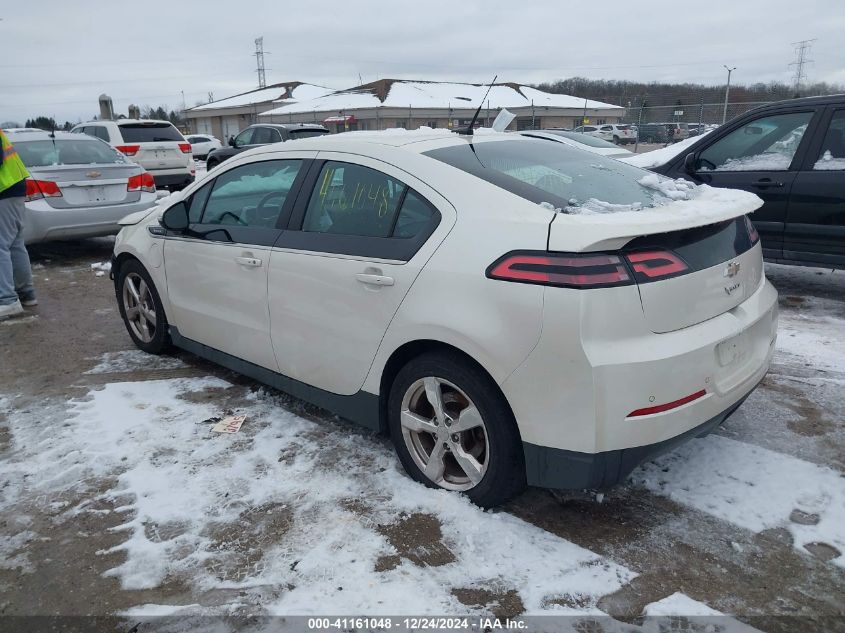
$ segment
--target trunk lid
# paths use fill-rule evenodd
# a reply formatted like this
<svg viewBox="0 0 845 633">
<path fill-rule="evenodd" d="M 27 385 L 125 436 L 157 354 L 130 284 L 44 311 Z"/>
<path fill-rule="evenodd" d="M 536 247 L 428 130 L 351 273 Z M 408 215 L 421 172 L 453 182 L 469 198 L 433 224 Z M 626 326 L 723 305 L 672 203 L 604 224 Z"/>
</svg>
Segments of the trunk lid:
<svg viewBox="0 0 845 633">
<path fill-rule="evenodd" d="M 92 164 L 83 166 L 75 165 L 43 167 L 30 169 L 32 179 L 55 182 L 63 194 L 59 197 L 44 198 L 50 206 L 57 209 L 86 208 L 136 202 L 140 199 L 140 193 L 127 191 L 128 178 L 142 172 L 135 164 Z"/>
<path fill-rule="evenodd" d="M 744 192 L 707 187 L 694 200 L 680 201 L 653 209 L 586 215 L 557 214 L 550 225 L 548 250 L 554 252 L 610 252 L 622 256 L 638 286 L 644 315 L 651 332 L 662 333 L 677 330 L 708 320 L 734 308 L 756 291 L 763 277 L 762 253 L 756 232 L 745 214 L 761 206 L 760 198 Z"/>
</svg>

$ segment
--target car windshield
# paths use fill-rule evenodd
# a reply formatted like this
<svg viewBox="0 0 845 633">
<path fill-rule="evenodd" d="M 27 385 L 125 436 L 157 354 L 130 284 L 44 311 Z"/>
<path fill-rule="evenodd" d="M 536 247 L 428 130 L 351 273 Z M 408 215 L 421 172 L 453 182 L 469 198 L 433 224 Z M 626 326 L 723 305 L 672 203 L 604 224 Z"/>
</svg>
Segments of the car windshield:
<svg viewBox="0 0 845 633">
<path fill-rule="evenodd" d="M 138 123 L 136 124 L 124 124 L 119 126 L 120 131 L 124 141 L 129 143 L 146 142 L 161 142 L 168 141 L 183 142 L 184 140 L 180 132 L 171 123 Z"/>
<path fill-rule="evenodd" d="M 598 148 L 607 148 L 619 150 L 618 146 L 608 141 L 606 141 L 597 137 L 575 132 L 549 130 L 547 133 L 567 138 L 582 144 Z"/>
<path fill-rule="evenodd" d="M 80 136 L 80 138 L 30 141 L 20 141 L 15 143 L 15 147 L 24 163 L 27 167 L 38 167 L 54 165 L 73 165 L 119 163 L 127 162 L 121 154 L 102 141 L 87 138 Z"/>
<path fill-rule="evenodd" d="M 656 189 L 645 186 L 637 182 L 644 179 L 644 171 L 618 161 L 578 150 L 560 143 L 551 143 L 536 139 L 521 139 L 462 144 L 424 152 L 429 156 L 473 175 L 533 202 L 552 204 L 555 208 L 572 209 L 602 205 L 625 205 L 634 208 L 648 207 L 665 201 Z"/>
</svg>

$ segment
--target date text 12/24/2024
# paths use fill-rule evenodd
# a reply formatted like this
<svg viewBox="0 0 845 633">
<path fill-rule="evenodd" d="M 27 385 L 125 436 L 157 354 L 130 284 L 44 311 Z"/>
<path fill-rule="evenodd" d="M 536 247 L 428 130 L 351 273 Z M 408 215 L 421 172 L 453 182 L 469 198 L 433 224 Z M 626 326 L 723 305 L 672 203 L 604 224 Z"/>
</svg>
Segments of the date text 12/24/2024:
<svg viewBox="0 0 845 633">
<path fill-rule="evenodd" d="M 308 618 L 308 629 L 316 631 L 323 630 L 372 630 L 417 631 L 430 630 L 434 631 L 451 630 L 485 631 L 502 630 L 524 630 L 528 627 L 525 621 L 489 617 L 470 618 L 466 617 L 403 617 L 399 618 L 385 617 L 352 617 L 320 618 Z"/>
</svg>

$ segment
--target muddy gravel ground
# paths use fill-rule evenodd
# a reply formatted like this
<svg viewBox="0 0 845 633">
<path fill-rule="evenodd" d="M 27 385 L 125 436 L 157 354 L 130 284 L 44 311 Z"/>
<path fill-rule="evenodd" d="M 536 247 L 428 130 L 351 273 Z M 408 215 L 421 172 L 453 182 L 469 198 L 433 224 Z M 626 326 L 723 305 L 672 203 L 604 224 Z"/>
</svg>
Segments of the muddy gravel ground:
<svg viewBox="0 0 845 633">
<path fill-rule="evenodd" d="M 845 366 L 839 366 L 835 348 L 845 345 L 845 274 L 769 265 L 767 273 L 781 293 L 782 339 L 790 345 L 778 353 L 768 378 L 727 424 L 693 448 L 650 464 L 599 499 L 588 493 L 563 495 L 532 488 L 501 510 L 485 513 L 415 485 L 401 474 L 386 439 L 347 426 L 330 415 L 182 352 L 159 360 L 137 356 L 119 318 L 111 280 L 90 267 L 110 257 L 111 239 L 45 245 L 31 249 L 40 305 L 23 317 L 0 324 L 0 458 L 5 480 L 0 482 L 0 627 L 23 631 L 20 616 L 100 616 L 99 629 L 129 631 L 140 614 L 173 614 L 186 605 L 205 615 L 249 616 L 291 612 L 420 613 L 414 594 L 442 596 L 429 605 L 435 613 L 468 612 L 508 617 L 560 608 L 562 613 L 604 613 L 634 627 L 649 607 L 677 594 L 763 631 L 844 630 L 845 570 L 839 538 L 845 527 L 833 523 L 845 516 Z M 150 419 L 195 426 L 213 416 L 244 411 L 250 415 L 243 431 L 228 443 L 176 431 L 164 440 L 139 432 Z M 736 495 L 724 495 L 732 464 L 713 465 L 720 477 L 711 499 L 687 480 L 697 455 L 709 449 L 716 456 L 738 450 Z M 182 504 L 212 492 L 185 516 L 164 512 L 166 487 L 177 489 L 186 468 L 189 476 L 233 477 L 228 490 L 211 480 L 189 491 Z M 544 551 L 565 546 L 572 549 L 574 576 L 561 575 L 560 586 L 545 585 Z M 114 396 L 110 411 L 126 404 L 127 434 L 110 436 L 108 425 L 96 427 L 105 399 Z M 796 467 L 795 485 L 816 487 L 819 498 L 789 506 L 790 464 Z M 174 478 L 157 483 L 139 465 L 162 465 Z M 461 542 L 464 521 L 492 544 Z M 777 521 L 769 520 L 762 495 L 785 504 Z M 236 459 L 260 450 L 269 453 L 243 467 Z M 805 343 L 801 337 L 817 326 L 824 336 Z M 288 425 L 266 436 L 281 415 Z M 778 475 L 783 486 L 760 489 Z M 494 539 L 507 529 L 512 536 L 500 545 Z M 337 542 L 320 558 L 322 542 Z M 581 591 L 583 573 L 594 573 Z"/>
</svg>

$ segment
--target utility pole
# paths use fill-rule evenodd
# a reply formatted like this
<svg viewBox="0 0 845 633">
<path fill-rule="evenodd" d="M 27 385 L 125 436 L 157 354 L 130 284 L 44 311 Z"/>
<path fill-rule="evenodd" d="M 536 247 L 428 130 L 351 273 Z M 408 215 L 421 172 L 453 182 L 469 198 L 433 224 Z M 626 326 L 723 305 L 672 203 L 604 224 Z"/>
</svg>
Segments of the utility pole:
<svg viewBox="0 0 845 633">
<path fill-rule="evenodd" d="M 723 65 L 728 72 L 728 76 L 727 80 L 725 97 L 723 113 L 723 117 L 722 124 L 726 122 L 728 104 L 730 87 L 731 75 L 734 70 L 736 70 L 736 67 L 731 68 L 726 65 Z"/>
<path fill-rule="evenodd" d="M 816 38 L 792 43 L 795 48 L 796 59 L 788 66 L 794 67 L 793 82 L 794 93 L 797 97 L 799 93 L 802 80 L 806 78 L 804 70 L 805 65 L 813 62 L 813 60 L 808 59 L 807 56 Z"/>
<path fill-rule="evenodd" d="M 257 62 L 258 88 L 262 89 L 266 87 L 266 83 L 264 59 L 263 36 L 254 39 L 256 52 L 254 53 Z"/>
</svg>

